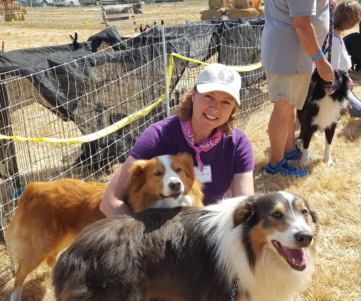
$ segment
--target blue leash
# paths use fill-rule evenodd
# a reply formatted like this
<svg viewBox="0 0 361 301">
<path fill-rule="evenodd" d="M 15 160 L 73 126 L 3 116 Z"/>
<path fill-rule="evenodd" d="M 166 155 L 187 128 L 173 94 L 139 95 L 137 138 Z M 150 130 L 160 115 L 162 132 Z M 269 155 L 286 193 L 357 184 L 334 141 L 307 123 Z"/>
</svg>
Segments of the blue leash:
<svg viewBox="0 0 361 301">
<path fill-rule="evenodd" d="M 235 299 L 235 298 L 237 291 L 239 282 L 239 278 L 236 278 L 233 283 L 231 295 L 230 301 L 234 301 Z"/>
<path fill-rule="evenodd" d="M 330 23 L 329 30 L 328 34 L 327 34 L 322 47 L 322 51 L 325 55 L 327 52 L 328 56 L 328 61 L 331 65 L 332 50 L 333 42 L 334 24 L 334 18 L 333 7 L 330 3 L 329 7 L 330 19 Z M 328 43 L 328 47 L 326 49 L 326 47 Z"/>
</svg>

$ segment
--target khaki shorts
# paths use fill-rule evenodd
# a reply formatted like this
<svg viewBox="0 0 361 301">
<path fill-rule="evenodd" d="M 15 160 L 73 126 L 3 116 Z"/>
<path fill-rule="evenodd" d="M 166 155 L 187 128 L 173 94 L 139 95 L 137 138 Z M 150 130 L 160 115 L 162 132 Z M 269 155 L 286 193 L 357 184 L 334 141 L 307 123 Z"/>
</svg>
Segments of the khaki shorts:
<svg viewBox="0 0 361 301">
<path fill-rule="evenodd" d="M 305 102 L 307 96 L 311 78 L 311 74 L 298 74 L 290 75 L 276 74 L 266 71 L 266 75 L 268 84 L 269 97 L 272 102 L 282 99 L 286 100 L 290 104 L 294 106 L 299 110 L 302 109 Z"/>
</svg>

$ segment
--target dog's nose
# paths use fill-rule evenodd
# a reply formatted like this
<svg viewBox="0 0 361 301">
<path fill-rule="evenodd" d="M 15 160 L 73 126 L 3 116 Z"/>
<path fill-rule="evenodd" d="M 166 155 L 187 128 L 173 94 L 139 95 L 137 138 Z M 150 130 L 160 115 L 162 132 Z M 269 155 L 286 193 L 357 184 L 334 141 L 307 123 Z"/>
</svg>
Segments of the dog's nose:
<svg viewBox="0 0 361 301">
<path fill-rule="evenodd" d="M 306 247 L 310 245 L 313 239 L 313 236 L 311 232 L 307 231 L 301 231 L 295 234 L 295 238 L 298 243 L 301 247 Z"/>
<path fill-rule="evenodd" d="M 172 180 L 168 185 L 170 189 L 177 191 L 180 190 L 181 186 L 181 182 L 178 180 Z"/>
</svg>

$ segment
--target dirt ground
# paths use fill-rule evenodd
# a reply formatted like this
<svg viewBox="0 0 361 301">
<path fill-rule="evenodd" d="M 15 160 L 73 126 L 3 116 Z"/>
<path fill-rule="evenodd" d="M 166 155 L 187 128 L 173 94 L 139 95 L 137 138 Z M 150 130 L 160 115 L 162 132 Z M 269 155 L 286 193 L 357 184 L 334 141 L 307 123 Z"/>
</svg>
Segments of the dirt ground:
<svg viewBox="0 0 361 301">
<path fill-rule="evenodd" d="M 55 45 L 70 44 L 71 42 L 69 35 L 74 35 L 78 31 L 78 40 L 82 42 L 86 41 L 89 37 L 105 29 L 106 27 L 100 16 L 100 7 L 89 6 L 87 7 L 63 8 L 52 7 L 42 8 L 27 8 L 28 12 L 25 21 L 5 22 L 0 22 L 0 42 L 4 40 L 5 48 L 5 52 L 18 49 L 23 49 Z M 167 4 L 163 4 L 156 6 L 146 6 L 142 9 L 143 13 L 135 15 L 135 19 L 137 26 L 154 25 L 154 21 L 159 25 L 162 19 L 165 23 L 165 26 L 169 26 L 189 22 L 200 21 L 200 11 L 208 9 L 208 2 L 185 5 L 186 3 Z M 123 30 L 118 26 L 118 30 L 122 36 L 130 37 L 139 33 L 128 30 Z"/>
</svg>

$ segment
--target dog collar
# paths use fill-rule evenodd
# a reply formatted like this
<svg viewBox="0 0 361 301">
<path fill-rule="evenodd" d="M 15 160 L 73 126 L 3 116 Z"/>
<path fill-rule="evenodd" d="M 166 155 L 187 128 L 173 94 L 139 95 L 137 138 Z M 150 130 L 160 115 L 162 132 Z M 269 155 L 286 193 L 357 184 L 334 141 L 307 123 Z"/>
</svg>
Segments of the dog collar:
<svg viewBox="0 0 361 301">
<path fill-rule="evenodd" d="M 235 298 L 237 291 L 239 282 L 239 278 L 236 278 L 233 283 L 232 288 L 231 296 L 230 301 L 234 301 L 235 299 Z"/>
</svg>

